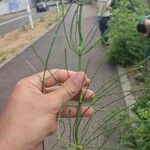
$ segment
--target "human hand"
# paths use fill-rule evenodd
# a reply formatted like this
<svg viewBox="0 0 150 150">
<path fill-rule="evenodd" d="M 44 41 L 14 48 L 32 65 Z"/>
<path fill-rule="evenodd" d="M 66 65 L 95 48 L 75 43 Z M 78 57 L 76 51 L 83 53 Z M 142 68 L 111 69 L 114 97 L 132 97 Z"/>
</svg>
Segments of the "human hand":
<svg viewBox="0 0 150 150">
<path fill-rule="evenodd" d="M 59 70 L 55 69 L 50 71 L 53 75 L 52 77 L 47 70 L 46 75 L 46 79 L 44 83 L 44 93 L 42 93 L 42 83 L 37 75 L 30 76 L 18 82 L 13 92 L 8 101 L 4 110 L 1 114 L 0 119 L 0 149 L 15 150 L 30 150 L 37 149 L 45 138 L 47 136 L 55 133 L 57 129 L 57 120 L 60 110 L 63 106 L 63 110 L 61 110 L 61 117 L 76 117 L 77 111 L 77 107 L 73 106 L 69 106 L 65 105 L 67 101 L 71 100 L 78 95 L 79 91 L 82 89 L 83 85 L 89 85 L 90 81 L 87 76 L 83 73 L 79 72 L 78 73 L 71 71 L 67 72 L 66 70 Z M 91 116 L 94 113 L 92 108 L 87 109 L 87 107 L 82 107 L 82 111 L 85 117 Z M 85 99 L 89 99 L 93 95 L 93 91 L 88 90 L 85 94 Z M 41 78 L 43 77 L 43 73 L 38 73 Z M 58 86 L 59 83 L 62 86 Z"/>
</svg>

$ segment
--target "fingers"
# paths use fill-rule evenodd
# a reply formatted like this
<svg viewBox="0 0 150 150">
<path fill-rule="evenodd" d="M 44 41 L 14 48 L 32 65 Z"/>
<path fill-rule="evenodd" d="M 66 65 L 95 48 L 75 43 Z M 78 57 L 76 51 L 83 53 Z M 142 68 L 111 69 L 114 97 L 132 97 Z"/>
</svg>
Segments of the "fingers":
<svg viewBox="0 0 150 150">
<path fill-rule="evenodd" d="M 89 101 L 94 97 L 94 92 L 92 90 L 88 89 L 89 90 L 85 89 L 82 89 L 82 93 L 84 100 Z M 74 99 L 77 100 L 79 99 L 80 95 L 80 93 L 78 93 L 77 97 L 76 95 Z"/>
<path fill-rule="evenodd" d="M 73 71 L 61 70 L 57 70 L 55 71 L 54 71 L 53 75 L 50 75 L 50 73 L 46 73 L 46 79 L 44 83 L 45 87 L 49 87 L 58 83 L 62 83 L 69 79 L 70 77 L 75 75 L 77 73 Z M 86 85 L 90 83 L 90 79 L 87 78 L 86 82 L 84 84 Z"/>
<path fill-rule="evenodd" d="M 70 100 L 74 98 L 79 92 L 82 88 L 84 82 L 86 82 L 87 78 L 86 76 L 85 78 L 85 74 L 81 72 L 79 72 L 69 78 L 59 89 L 54 92 L 47 94 L 51 97 L 52 96 L 58 103 L 59 104 L 63 105 L 65 102 Z"/>
<path fill-rule="evenodd" d="M 88 89 L 84 89 L 86 88 L 82 89 L 82 93 L 84 97 L 84 100 L 91 100 L 94 95 L 94 92 L 92 90 Z M 61 87 L 59 86 L 53 86 L 49 88 L 46 88 L 44 91 L 45 94 L 51 93 L 49 92 L 53 92 L 59 89 Z M 79 98 L 79 93 L 72 99 L 73 100 L 78 100 Z"/>
<path fill-rule="evenodd" d="M 53 92 L 59 89 L 61 87 L 59 86 L 51 86 L 53 87 L 45 88 L 45 89 L 44 93 L 47 94 L 51 92 Z"/>
<path fill-rule="evenodd" d="M 44 85 L 45 84 L 46 87 L 49 87 L 57 83 L 62 82 L 66 80 L 72 75 L 76 73 L 77 72 L 64 70 L 59 69 L 61 70 L 57 69 L 52 69 L 54 70 L 50 70 L 45 72 L 41 72 L 39 73 L 26 78 L 26 79 L 30 81 L 33 80 L 37 82 L 41 81 L 39 82 L 43 83 L 43 75 L 45 79 Z"/>
<path fill-rule="evenodd" d="M 75 118 L 77 116 L 78 108 L 77 106 L 65 106 L 61 112 L 61 117 L 64 118 Z M 81 111 L 81 115 L 82 113 L 83 117 L 88 117 L 92 116 L 94 112 L 93 108 L 85 106 L 82 106 Z"/>
<path fill-rule="evenodd" d="M 62 70 L 56 70 L 58 71 L 54 71 L 56 72 L 52 74 L 48 73 L 46 77 L 46 79 L 44 83 L 45 87 L 49 87 L 58 83 L 62 83 L 66 81 L 69 77 L 75 74 L 77 72 L 72 71 Z"/>
<path fill-rule="evenodd" d="M 65 70 L 53 69 L 54 70 L 47 71 L 46 70 L 45 75 L 44 72 L 39 73 L 35 75 L 33 75 L 29 77 L 25 78 L 25 82 L 28 84 L 32 84 L 33 87 L 35 88 L 35 87 L 41 91 L 43 88 L 42 84 L 43 84 L 42 82 L 43 76 L 45 76 L 44 87 L 45 85 L 44 89 L 44 93 L 45 93 L 45 89 L 52 86 L 58 84 L 59 82 L 59 86 L 60 85 L 66 81 L 71 77 L 75 75 L 77 73 L 74 71 L 69 71 Z M 82 84 L 87 85 L 90 83 L 90 79 L 85 75 L 86 80 L 84 80 L 86 81 Z"/>
</svg>

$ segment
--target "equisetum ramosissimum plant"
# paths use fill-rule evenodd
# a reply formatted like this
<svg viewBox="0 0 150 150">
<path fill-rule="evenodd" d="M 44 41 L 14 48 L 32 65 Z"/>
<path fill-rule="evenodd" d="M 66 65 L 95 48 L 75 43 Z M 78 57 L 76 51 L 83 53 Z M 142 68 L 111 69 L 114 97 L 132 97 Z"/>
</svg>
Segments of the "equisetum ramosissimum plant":
<svg viewBox="0 0 150 150">
<path fill-rule="evenodd" d="M 117 133 L 119 134 L 124 128 L 130 126 L 133 122 L 126 122 L 126 117 L 128 114 L 123 115 L 121 119 L 117 117 L 130 108 L 133 104 L 127 107 L 124 103 L 124 98 L 132 93 L 140 92 L 142 89 L 131 91 L 126 91 L 127 95 L 123 95 L 121 88 L 120 78 L 127 74 L 130 71 L 137 70 L 140 66 L 140 64 L 121 75 L 117 75 L 105 83 L 101 84 L 97 89 L 94 89 L 95 92 L 92 98 L 92 101 L 86 104 L 90 107 L 94 107 L 95 111 L 92 117 L 88 118 L 83 118 L 83 113 L 81 113 L 81 108 L 84 103 L 85 106 L 84 95 L 82 89 L 80 92 L 75 105 L 78 105 L 77 119 L 65 119 L 65 121 L 58 116 L 58 131 L 56 135 L 56 141 L 51 145 L 51 150 L 57 149 L 68 150 L 93 150 L 110 149 L 114 149 L 118 150 L 123 149 L 120 145 L 113 145 L 108 147 L 110 139 L 115 137 Z M 64 66 L 67 72 L 70 68 L 69 67 L 69 60 L 68 55 L 69 51 L 72 51 L 77 61 L 76 67 L 76 71 L 82 71 L 88 74 L 88 70 L 91 62 L 91 60 L 83 61 L 83 57 L 92 51 L 101 44 L 102 37 L 97 36 L 98 28 L 97 21 L 93 23 L 92 27 L 86 33 L 83 33 L 83 10 L 85 6 L 85 0 L 76 0 L 71 3 L 66 8 L 62 0 L 62 18 L 58 25 L 52 40 L 47 56 L 46 60 L 42 60 L 42 59 L 33 46 L 32 47 L 33 51 L 37 57 L 41 62 L 44 68 L 44 72 L 48 71 L 50 75 L 55 79 L 54 74 L 52 74 L 48 65 L 50 61 L 51 51 L 52 53 L 60 28 L 64 33 L 64 38 L 66 45 L 61 49 L 64 49 Z M 115 24 L 121 13 L 123 13 L 125 5 L 128 3 L 128 0 L 124 0 L 124 2 L 118 13 L 114 22 L 109 28 L 105 34 L 111 30 Z M 99 64 L 94 72 L 92 72 L 91 83 L 92 85 L 94 82 L 98 83 L 99 81 L 94 80 L 101 70 L 102 64 Z M 122 107 L 115 110 L 111 110 L 111 106 L 117 103 L 123 103 Z M 72 15 L 69 28 L 65 21 L 70 12 Z M 45 79 L 45 73 L 43 77 L 40 81 L 44 83 Z M 36 69 L 28 62 L 28 63 L 36 73 Z M 102 102 L 107 99 L 112 101 Z M 43 143 L 43 150 L 45 150 L 44 141 Z M 91 85 L 85 88 L 88 90 Z M 67 113 L 71 113 L 70 109 Z M 128 81 L 126 81 L 121 84 L 124 84 Z M 59 148 L 56 146 L 59 145 Z M 43 87 L 44 90 L 44 84 Z"/>
</svg>

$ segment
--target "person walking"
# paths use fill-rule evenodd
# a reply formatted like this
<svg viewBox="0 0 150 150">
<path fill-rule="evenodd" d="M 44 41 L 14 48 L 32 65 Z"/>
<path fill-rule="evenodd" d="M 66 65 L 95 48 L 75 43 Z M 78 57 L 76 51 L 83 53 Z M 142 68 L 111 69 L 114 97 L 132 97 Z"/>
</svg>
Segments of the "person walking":
<svg viewBox="0 0 150 150">
<path fill-rule="evenodd" d="M 112 1 L 110 0 L 98 0 L 97 5 L 97 15 L 99 19 L 99 29 L 101 34 L 102 40 L 102 44 L 105 44 L 107 41 L 107 37 L 105 37 L 105 32 L 107 31 L 108 27 L 108 22 L 110 19 L 112 11 L 112 7 L 110 6 Z"/>
</svg>

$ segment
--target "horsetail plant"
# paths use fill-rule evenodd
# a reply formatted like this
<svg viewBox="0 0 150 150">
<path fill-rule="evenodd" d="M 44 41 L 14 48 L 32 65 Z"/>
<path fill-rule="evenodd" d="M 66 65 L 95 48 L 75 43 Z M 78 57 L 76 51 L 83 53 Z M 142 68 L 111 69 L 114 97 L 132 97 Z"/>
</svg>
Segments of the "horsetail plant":
<svg viewBox="0 0 150 150">
<path fill-rule="evenodd" d="M 112 110 L 108 110 L 110 106 L 115 104 L 118 102 L 123 103 L 125 97 L 130 95 L 130 92 L 133 94 L 142 91 L 143 89 L 136 90 L 132 91 L 126 91 L 126 95 L 121 94 L 124 92 L 120 90 L 121 84 L 125 84 L 127 81 L 120 83 L 120 79 L 125 75 L 134 70 L 139 69 L 141 64 L 140 64 L 121 75 L 117 75 L 112 79 L 101 85 L 99 87 L 91 97 L 93 101 L 89 105 L 86 111 L 82 113 L 81 110 L 82 105 L 86 103 L 84 102 L 85 98 L 84 97 L 86 92 L 90 86 L 87 86 L 85 93 L 81 90 L 77 99 L 77 104 L 78 110 L 76 120 L 68 119 L 68 124 L 64 123 L 60 118 L 61 110 L 58 116 L 58 131 L 56 143 L 51 147 L 51 150 L 54 150 L 59 143 L 62 142 L 60 149 L 65 150 L 91 150 L 114 149 L 121 149 L 120 146 L 115 148 L 114 147 L 110 148 L 106 146 L 110 138 L 116 131 L 116 130 L 121 129 L 132 124 L 132 122 L 126 122 L 126 117 L 120 120 L 119 121 L 116 117 L 123 112 L 131 108 L 134 104 L 120 108 L 112 115 Z M 87 2 L 84 0 L 74 0 L 69 6 L 65 12 L 65 6 L 62 0 L 62 19 L 59 23 L 54 34 L 47 56 L 46 60 L 43 60 L 40 56 L 35 49 L 33 45 L 32 47 L 33 51 L 44 67 L 44 73 L 43 78 L 41 82 L 44 83 L 46 71 L 48 71 L 51 77 L 55 78 L 55 74 L 52 74 L 48 67 L 50 60 L 50 56 L 57 38 L 59 29 L 63 27 L 65 39 L 66 44 L 64 48 L 64 59 L 65 57 L 64 65 L 68 73 L 69 65 L 69 60 L 67 55 L 68 53 L 67 46 L 74 53 L 77 61 L 77 65 L 76 70 L 79 71 L 83 71 L 87 74 L 91 60 L 89 58 L 86 64 L 83 61 L 83 57 L 100 45 L 103 37 L 96 37 L 98 28 L 97 27 L 97 22 L 94 22 L 92 26 L 89 30 L 85 36 L 82 29 L 83 25 L 82 19 L 84 6 Z M 107 31 L 104 36 L 112 29 L 115 24 L 121 13 L 125 11 L 126 4 L 128 3 L 128 0 L 124 0 L 116 18 Z M 91 107 L 97 106 L 98 104 L 99 108 L 95 110 L 93 116 L 85 120 L 83 117 L 84 113 Z M 94 122 L 94 117 L 100 117 L 100 113 L 104 111 L 111 114 L 110 116 L 101 119 L 101 122 Z M 67 28 L 65 20 L 74 7 L 72 18 L 70 25 L 70 29 Z M 91 84 L 93 83 L 96 77 L 102 66 L 102 64 L 99 64 L 93 75 L 91 79 Z M 106 99 L 111 97 L 115 98 L 114 100 L 106 103 L 102 102 Z M 65 132 L 67 128 L 69 132 L 68 138 L 66 139 L 63 137 Z M 28 62 L 27 62 L 32 69 L 36 72 L 33 66 Z M 42 145 L 43 150 L 45 150 L 44 141 Z M 112 127 L 107 127 L 110 123 Z M 68 114 L 72 113 L 69 109 Z M 44 90 L 44 84 L 43 85 L 43 92 Z M 72 4 L 75 2 L 77 4 Z M 63 104 L 64 106 L 67 104 Z M 68 128 L 65 126 L 69 126 Z"/>
</svg>

